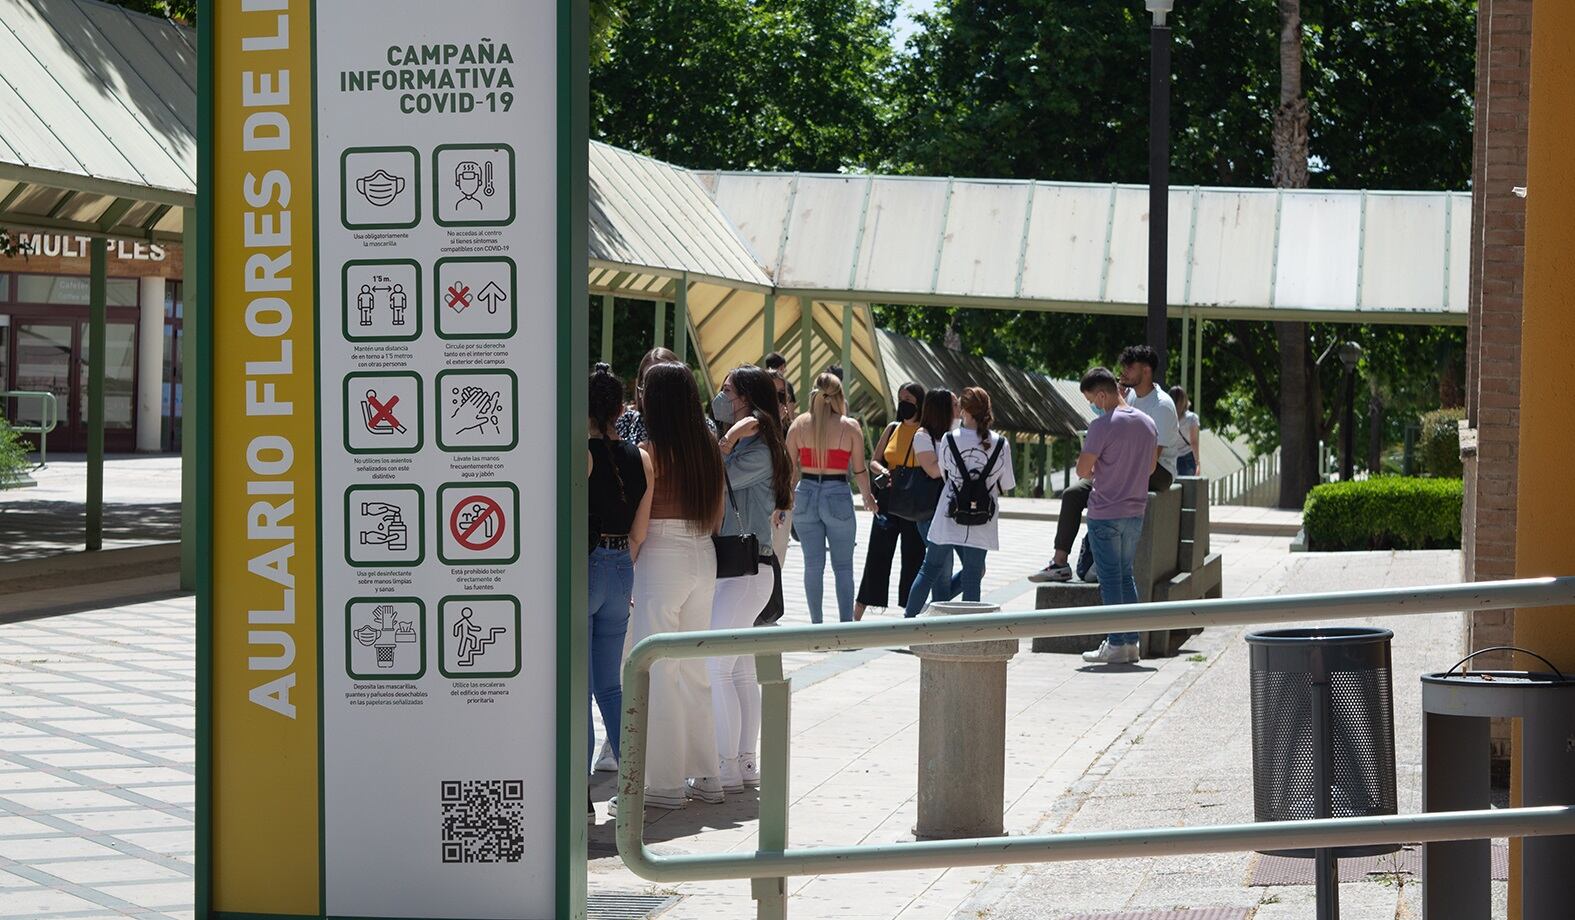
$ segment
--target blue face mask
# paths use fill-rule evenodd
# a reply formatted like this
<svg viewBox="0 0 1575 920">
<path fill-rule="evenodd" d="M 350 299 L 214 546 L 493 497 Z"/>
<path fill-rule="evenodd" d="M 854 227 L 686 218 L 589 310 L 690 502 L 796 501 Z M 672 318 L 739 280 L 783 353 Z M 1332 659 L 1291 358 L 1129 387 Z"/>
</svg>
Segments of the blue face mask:
<svg viewBox="0 0 1575 920">
<path fill-rule="evenodd" d="M 1104 415 L 1104 410 L 1099 406 L 1089 402 L 1089 409 L 1096 417 Z"/>
<path fill-rule="evenodd" d="M 722 425 L 733 425 L 737 420 L 737 415 L 735 411 L 732 397 L 727 393 L 719 391 L 714 395 L 711 406 L 714 418 Z"/>
</svg>

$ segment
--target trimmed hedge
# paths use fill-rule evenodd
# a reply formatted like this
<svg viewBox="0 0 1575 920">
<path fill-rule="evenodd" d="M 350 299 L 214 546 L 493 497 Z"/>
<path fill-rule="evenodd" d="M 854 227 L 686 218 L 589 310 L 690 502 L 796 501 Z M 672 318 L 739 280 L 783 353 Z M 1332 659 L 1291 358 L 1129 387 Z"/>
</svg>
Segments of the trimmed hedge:
<svg viewBox="0 0 1575 920">
<path fill-rule="evenodd" d="M 1309 494 L 1304 505 L 1303 524 L 1311 551 L 1347 551 L 1401 549 L 1458 549 L 1461 545 L 1461 519 L 1464 489 L 1461 479 L 1432 479 L 1401 477 L 1380 477 L 1371 479 L 1318 485 Z"/>
<path fill-rule="evenodd" d="M 1426 413 L 1420 417 L 1420 435 L 1418 441 L 1418 454 L 1422 471 L 1434 477 L 1449 478 L 1462 476 L 1462 465 L 1459 442 L 1459 421 L 1465 417 L 1464 410 L 1459 408 L 1445 408 Z"/>
</svg>

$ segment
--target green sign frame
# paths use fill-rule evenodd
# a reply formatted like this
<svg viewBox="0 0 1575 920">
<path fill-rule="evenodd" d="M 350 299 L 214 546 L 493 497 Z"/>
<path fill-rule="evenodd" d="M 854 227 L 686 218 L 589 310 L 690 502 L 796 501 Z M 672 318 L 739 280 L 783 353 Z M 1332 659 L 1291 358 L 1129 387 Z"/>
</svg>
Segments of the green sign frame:
<svg viewBox="0 0 1575 920">
<path fill-rule="evenodd" d="M 586 709 L 588 702 L 586 556 L 571 549 L 586 542 L 586 455 L 581 445 L 587 408 L 587 240 L 589 108 L 588 93 L 589 5 L 583 0 L 554 0 L 557 18 L 557 267 L 555 280 L 557 389 L 555 394 L 557 543 L 556 574 L 556 780 L 555 917 L 559 920 L 585 920 L 587 831 L 580 805 L 586 790 Z M 213 534 L 213 388 L 214 118 L 214 0 L 198 0 L 198 196 L 190 266 L 195 296 L 187 297 L 187 314 L 195 328 L 188 424 L 195 451 L 196 565 L 196 803 L 195 914 L 198 920 L 301 920 L 257 914 L 220 913 L 213 908 L 213 567 L 200 548 L 211 545 Z M 320 877 L 319 919 L 328 920 L 325 880 Z M 319 712 L 319 816 L 322 811 L 321 716 Z M 312 374 L 320 392 L 322 371 L 314 357 Z M 320 643 L 317 666 L 319 689 L 324 666 Z M 318 633 L 326 627 L 319 596 Z M 319 428 L 316 463 L 321 464 L 321 432 Z M 314 210 L 320 208 L 314 183 Z M 313 102 L 315 110 L 315 33 Z M 314 289 L 318 267 L 313 259 Z M 424 541 L 425 526 L 416 529 Z"/>
</svg>

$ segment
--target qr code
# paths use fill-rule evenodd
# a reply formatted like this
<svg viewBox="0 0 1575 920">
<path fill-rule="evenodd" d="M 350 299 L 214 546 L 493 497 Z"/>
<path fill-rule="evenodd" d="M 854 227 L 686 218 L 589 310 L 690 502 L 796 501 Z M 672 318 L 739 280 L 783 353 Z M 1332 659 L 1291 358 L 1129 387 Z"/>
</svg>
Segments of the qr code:
<svg viewBox="0 0 1575 920">
<path fill-rule="evenodd" d="M 442 840 L 442 863 L 517 863 L 523 859 L 523 817 L 524 809 L 523 780 L 450 780 L 441 782 Z"/>
</svg>

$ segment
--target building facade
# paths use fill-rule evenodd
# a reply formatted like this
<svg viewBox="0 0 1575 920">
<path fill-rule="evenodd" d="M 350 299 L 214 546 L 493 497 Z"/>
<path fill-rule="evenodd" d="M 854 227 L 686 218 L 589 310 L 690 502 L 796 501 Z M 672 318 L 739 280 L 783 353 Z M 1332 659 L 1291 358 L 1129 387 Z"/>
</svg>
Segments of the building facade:
<svg viewBox="0 0 1575 920">
<path fill-rule="evenodd" d="M 1525 201 L 1514 189 L 1526 186 L 1532 26 L 1532 0 L 1480 0 L 1478 7 L 1477 115 L 1474 140 L 1472 280 L 1468 342 L 1467 416 L 1462 432 L 1465 491 L 1463 542 L 1465 579 L 1480 581 L 1514 578 L 1516 563 L 1518 448 L 1520 431 L 1522 311 L 1525 259 Z M 1514 611 L 1481 611 L 1470 614 L 1468 639 L 1471 651 L 1513 644 Z M 1495 725 L 1493 736 L 1495 759 L 1504 764 L 1509 756 L 1509 725 Z M 1509 658 L 1499 652 L 1481 656 L 1478 667 L 1510 667 Z"/>
<path fill-rule="evenodd" d="M 109 243 L 108 260 L 105 401 L 105 449 L 110 452 L 155 452 L 179 450 L 182 395 L 181 343 L 183 311 L 183 254 L 179 246 L 117 240 Z M 87 440 L 87 358 L 89 342 L 89 239 L 80 235 L 18 232 L 22 255 L 0 258 L 0 391 L 49 392 L 55 397 L 59 423 L 47 440 L 51 451 L 85 451 Z M 40 398 L 12 396 L 0 401 L 0 412 L 19 425 L 36 424 L 45 410 Z"/>
</svg>

